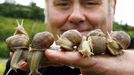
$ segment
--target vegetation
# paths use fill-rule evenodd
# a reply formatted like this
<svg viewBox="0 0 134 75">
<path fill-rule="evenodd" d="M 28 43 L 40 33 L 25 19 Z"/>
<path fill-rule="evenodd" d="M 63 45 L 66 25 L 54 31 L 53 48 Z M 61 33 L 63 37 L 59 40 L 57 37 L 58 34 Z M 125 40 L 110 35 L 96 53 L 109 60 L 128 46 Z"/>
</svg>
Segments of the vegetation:
<svg viewBox="0 0 134 75">
<path fill-rule="evenodd" d="M 35 19 L 42 20 L 43 22 L 44 18 L 44 14 L 43 9 L 42 9 L 38 7 L 37 7 L 35 3 L 32 3 L 31 6 L 26 6 L 18 5 L 3 3 L 5 4 L 0 4 L 0 15 L 2 16 L 16 18 L 25 18 L 32 19 L 37 20 Z"/>
<path fill-rule="evenodd" d="M 3 75 L 5 68 L 5 64 L 1 64 L 0 62 L 0 75 Z"/>
<path fill-rule="evenodd" d="M 119 23 L 115 22 L 113 26 L 113 30 L 120 31 L 118 30 L 122 30 L 126 32 L 132 37 L 134 38 L 134 27 L 132 27 L 126 24 L 124 25 L 120 25 Z"/>
</svg>

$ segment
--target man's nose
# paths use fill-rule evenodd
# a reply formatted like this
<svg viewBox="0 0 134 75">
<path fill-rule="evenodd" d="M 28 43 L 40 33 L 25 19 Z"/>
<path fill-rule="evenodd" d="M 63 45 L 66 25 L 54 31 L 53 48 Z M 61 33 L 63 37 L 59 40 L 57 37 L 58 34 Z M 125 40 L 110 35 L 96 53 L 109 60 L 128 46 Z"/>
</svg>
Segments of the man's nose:
<svg viewBox="0 0 134 75">
<path fill-rule="evenodd" d="M 78 9 L 73 9 L 73 10 L 69 16 L 69 22 L 74 24 L 78 24 L 84 22 L 85 20 L 85 16 L 83 12 L 81 11 L 79 10 L 81 9 L 76 8 Z"/>
</svg>

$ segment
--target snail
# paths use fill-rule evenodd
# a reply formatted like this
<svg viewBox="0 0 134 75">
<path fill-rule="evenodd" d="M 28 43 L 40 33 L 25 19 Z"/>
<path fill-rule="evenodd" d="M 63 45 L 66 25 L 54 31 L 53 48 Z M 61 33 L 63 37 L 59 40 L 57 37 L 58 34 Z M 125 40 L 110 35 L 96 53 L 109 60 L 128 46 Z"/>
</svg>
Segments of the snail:
<svg viewBox="0 0 134 75">
<path fill-rule="evenodd" d="M 78 52 L 81 54 L 85 57 L 90 57 L 91 55 L 95 55 L 94 54 L 92 51 L 91 40 L 87 40 L 87 37 L 85 36 L 82 37 L 82 42 L 80 44 L 78 48 Z"/>
<path fill-rule="evenodd" d="M 20 68 L 18 64 L 22 62 L 19 61 L 25 59 L 24 53 L 26 52 L 24 51 L 28 51 L 29 45 L 29 40 L 28 35 L 24 28 L 23 27 L 23 20 L 21 26 L 18 22 L 18 27 L 17 27 L 15 32 L 14 35 L 6 39 L 6 42 L 7 46 L 11 52 L 14 52 L 13 56 L 12 56 L 10 64 L 10 68 L 6 75 L 8 75 L 11 70 L 15 70 Z"/>
<path fill-rule="evenodd" d="M 83 37 L 84 41 L 83 39 L 82 41 L 78 49 L 78 50 L 83 56 L 88 57 L 95 54 L 100 54 L 105 52 L 106 48 L 106 38 L 104 33 L 99 29 L 95 29 L 95 30 L 90 31 L 84 39 Z"/>
<path fill-rule="evenodd" d="M 131 40 L 130 37 L 126 32 L 122 31 L 113 31 L 110 35 L 108 32 L 108 38 L 107 47 L 109 51 L 111 54 L 117 56 L 115 55 L 119 55 L 123 53 L 123 51 L 122 50 L 127 48 L 130 44 Z"/>
<path fill-rule="evenodd" d="M 105 52 L 106 50 L 106 42 L 107 44 L 106 40 L 106 36 L 102 31 L 101 29 L 96 29 L 92 31 L 87 34 L 88 41 L 89 40 L 91 40 L 91 44 L 93 49 L 93 53 L 96 54 L 100 54 Z"/>
<path fill-rule="evenodd" d="M 53 44 L 54 40 L 54 36 L 49 32 L 40 32 L 38 33 L 34 36 L 34 37 L 32 41 L 32 44 L 31 49 L 29 53 L 28 64 L 29 62 L 30 71 L 29 75 L 41 75 L 41 74 L 38 70 L 39 66 L 41 65 L 41 61 L 45 61 L 47 59 L 42 59 L 46 57 L 43 57 L 44 55 L 43 51 L 48 48 Z"/>
<path fill-rule="evenodd" d="M 23 26 L 23 19 L 21 25 L 18 23 L 18 26 L 16 29 L 16 30 L 13 36 L 8 37 L 6 40 L 7 47 L 8 47 L 11 52 L 14 52 L 15 51 L 17 47 L 25 48 L 29 47 L 29 40 L 28 35 Z M 18 20 L 16 21 L 18 22 Z"/>
<path fill-rule="evenodd" d="M 63 50 L 75 50 L 79 45 L 82 40 L 82 36 L 81 36 L 80 32 L 76 31 L 78 30 L 73 29 L 71 30 L 65 31 L 59 38 L 58 36 L 58 41 L 57 39 L 56 44 L 60 46 Z"/>
</svg>

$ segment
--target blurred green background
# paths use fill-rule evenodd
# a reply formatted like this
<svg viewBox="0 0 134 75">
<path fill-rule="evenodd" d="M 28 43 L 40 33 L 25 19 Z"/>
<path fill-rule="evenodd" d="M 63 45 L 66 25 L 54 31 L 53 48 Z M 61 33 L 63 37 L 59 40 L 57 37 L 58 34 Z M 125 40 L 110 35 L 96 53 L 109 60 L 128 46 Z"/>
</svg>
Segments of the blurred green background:
<svg viewBox="0 0 134 75">
<path fill-rule="evenodd" d="M 38 7 L 37 7 L 35 3 L 31 3 L 31 5 L 29 6 L 16 5 L 12 4 L 5 3 L 1 4 L 0 5 L 0 75 L 2 75 L 3 72 L 5 68 L 5 63 L 9 56 L 9 52 L 6 46 L 5 42 L 6 38 L 14 34 L 15 29 L 17 26 L 16 20 L 19 20 L 20 23 L 23 18 L 24 20 L 24 27 L 28 33 L 30 37 L 31 40 L 35 34 L 42 31 L 46 31 L 47 29 L 46 30 L 46 25 L 44 23 L 44 19 L 45 15 L 44 14 L 44 10 Z M 132 37 L 134 37 L 134 27 L 132 27 L 126 24 L 124 25 L 118 24 L 120 23 L 115 22 L 113 27 L 114 29 L 112 30 L 121 30 L 125 31 Z"/>
</svg>

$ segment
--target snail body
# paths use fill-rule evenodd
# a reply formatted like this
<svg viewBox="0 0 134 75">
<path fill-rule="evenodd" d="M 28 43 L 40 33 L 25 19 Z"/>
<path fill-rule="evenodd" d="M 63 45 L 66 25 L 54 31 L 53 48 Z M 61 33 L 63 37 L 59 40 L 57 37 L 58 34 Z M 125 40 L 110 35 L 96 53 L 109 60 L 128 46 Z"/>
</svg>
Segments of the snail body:
<svg viewBox="0 0 134 75">
<path fill-rule="evenodd" d="M 14 35 L 21 34 L 22 34 L 28 37 L 28 35 L 26 31 L 23 26 L 24 19 L 23 21 L 22 19 L 21 25 L 18 21 L 17 19 L 18 28 L 17 26 L 15 33 L 14 34 Z"/>
<path fill-rule="evenodd" d="M 41 75 L 41 74 L 38 70 L 39 66 L 41 65 L 41 61 L 46 59 L 43 59 L 46 57 L 43 57 L 44 55 L 43 51 L 48 48 L 53 44 L 54 40 L 54 38 L 52 34 L 48 32 L 39 32 L 41 33 L 37 33 L 34 37 L 32 41 L 32 44 L 31 49 L 29 53 L 30 57 L 29 55 L 28 62 L 30 66 L 28 67 L 30 67 L 30 71 L 29 75 Z"/>
<path fill-rule="evenodd" d="M 43 56 L 43 52 L 35 50 L 30 52 L 31 53 L 29 58 L 28 59 L 28 60 L 30 71 L 29 75 L 42 75 L 38 70 L 39 67 Z"/>
<path fill-rule="evenodd" d="M 82 53 L 82 56 L 86 57 L 90 57 L 90 56 L 95 54 L 92 52 L 91 41 L 92 40 L 87 40 L 86 36 L 83 36 L 82 38 L 82 42 L 80 44 L 78 48 L 78 51 L 81 55 Z"/>
</svg>

